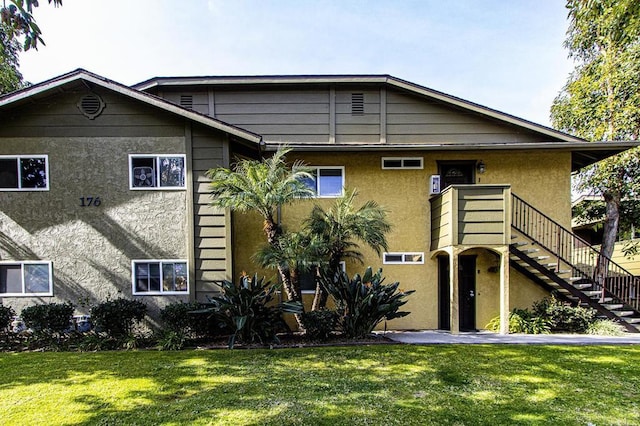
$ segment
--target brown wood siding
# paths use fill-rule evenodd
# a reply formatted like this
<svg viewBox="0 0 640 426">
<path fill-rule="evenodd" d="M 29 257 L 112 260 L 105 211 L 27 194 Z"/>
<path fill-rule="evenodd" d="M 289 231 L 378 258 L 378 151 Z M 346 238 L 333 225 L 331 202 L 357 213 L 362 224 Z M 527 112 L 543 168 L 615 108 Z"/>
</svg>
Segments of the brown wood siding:
<svg viewBox="0 0 640 426">
<path fill-rule="evenodd" d="M 279 91 L 261 90 L 241 92 L 225 91 L 218 91 L 214 92 L 216 118 L 262 135 L 266 141 L 277 142 L 327 142 L 329 138 L 329 89 L 325 90 L 283 90 Z"/>
<path fill-rule="evenodd" d="M 461 144 L 475 142 L 489 143 L 526 142 L 534 142 L 541 139 L 513 126 L 503 124 L 491 119 L 487 118 L 433 101 L 429 101 L 419 97 L 388 89 L 387 96 L 387 143 L 392 144 L 421 143 L 444 143 Z"/>
<path fill-rule="evenodd" d="M 192 151 L 194 215 L 195 276 L 196 282 L 195 286 L 196 300 L 206 300 L 206 296 L 214 293 L 219 290 L 217 282 L 228 278 L 232 272 L 227 269 L 229 264 L 227 245 L 229 240 L 226 212 L 221 209 L 216 209 L 209 206 L 210 199 L 208 184 L 210 180 L 205 176 L 206 171 L 212 168 L 224 165 L 224 147 L 223 136 L 212 136 L 209 132 L 205 132 L 195 125 L 193 131 Z"/>
<path fill-rule="evenodd" d="M 380 139 L 380 94 L 379 90 L 355 88 L 336 90 L 336 143 L 343 143 L 358 142 L 363 143 L 378 143 Z M 352 109 L 352 94 L 355 93 L 363 94 L 363 102 L 364 110 L 362 114 L 353 114 Z"/>
<path fill-rule="evenodd" d="M 79 111 L 77 104 L 81 97 L 89 93 L 85 87 L 78 87 L 63 93 L 41 98 L 34 97 L 32 103 L 25 107 L 13 109 L 0 115 L 0 137 L 149 137 L 184 136 L 184 121 L 164 111 L 101 88 L 95 88 L 92 93 L 99 95 L 105 104 L 105 108 L 100 115 L 91 120 Z"/>
<path fill-rule="evenodd" d="M 452 218 L 451 209 L 453 208 L 451 191 L 448 191 L 431 199 L 431 250 L 436 250 L 440 248 L 452 245 L 451 222 Z"/>
<path fill-rule="evenodd" d="M 390 87 L 385 87 L 382 96 L 380 86 L 338 86 L 333 89 L 328 86 L 316 87 L 287 87 L 279 89 L 261 89 L 253 87 L 196 88 L 186 88 L 184 92 L 179 92 L 180 88 L 166 88 L 162 95 L 178 105 L 182 94 L 192 96 L 194 110 L 206 114 L 215 112 L 215 118 L 262 135 L 266 142 L 327 144 L 334 143 L 439 144 L 450 144 L 493 143 L 497 144 L 548 141 L 552 138 L 435 100 Z M 352 114 L 352 93 L 363 93 L 363 114 Z"/>
<path fill-rule="evenodd" d="M 504 188 L 480 187 L 464 187 L 456 190 L 458 202 L 458 244 L 466 245 L 475 244 L 507 244 L 505 227 L 510 225 L 505 223 L 505 213 L 506 203 Z"/>
</svg>

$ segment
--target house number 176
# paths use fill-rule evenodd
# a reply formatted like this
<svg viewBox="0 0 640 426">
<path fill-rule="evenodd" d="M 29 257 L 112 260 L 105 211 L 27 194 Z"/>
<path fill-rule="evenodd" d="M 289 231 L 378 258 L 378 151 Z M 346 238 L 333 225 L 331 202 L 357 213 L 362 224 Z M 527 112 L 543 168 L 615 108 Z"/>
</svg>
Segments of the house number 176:
<svg viewBox="0 0 640 426">
<path fill-rule="evenodd" d="M 80 197 L 80 206 L 83 207 L 88 207 L 92 206 L 97 207 L 101 205 L 101 201 L 100 197 L 94 197 L 90 196 L 88 197 Z"/>
</svg>

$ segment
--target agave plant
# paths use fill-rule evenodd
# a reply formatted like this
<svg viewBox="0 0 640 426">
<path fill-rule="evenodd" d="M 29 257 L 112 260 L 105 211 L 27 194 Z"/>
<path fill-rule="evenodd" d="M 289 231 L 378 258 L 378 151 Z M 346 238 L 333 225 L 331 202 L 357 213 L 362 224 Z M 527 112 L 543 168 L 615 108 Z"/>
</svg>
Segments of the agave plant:
<svg viewBox="0 0 640 426">
<path fill-rule="evenodd" d="M 407 302 L 406 297 L 416 290 L 403 291 L 399 289 L 399 282 L 384 285 L 381 268 L 374 274 L 369 266 L 362 277 L 358 273 L 351 280 L 344 271 L 335 278 L 323 274 L 320 279 L 322 284 L 335 302 L 337 310 L 340 314 L 339 325 L 346 337 L 353 338 L 362 338 L 371 333 L 378 324 L 384 320 L 389 320 L 406 316 L 409 312 L 399 311 L 399 308 Z"/>
<path fill-rule="evenodd" d="M 253 278 L 243 275 L 237 285 L 225 280 L 221 283 L 222 291 L 220 296 L 210 297 L 209 307 L 202 310 L 194 311 L 194 313 L 209 313 L 233 331 L 229 339 L 228 345 L 231 350 L 234 346 L 237 339 L 247 343 L 259 342 L 264 344 L 278 341 L 276 334 L 288 328 L 282 317 L 281 313 L 302 313 L 302 303 L 289 301 L 278 304 L 274 303 L 275 294 L 279 287 L 262 278 L 258 278 L 257 273 Z"/>
</svg>

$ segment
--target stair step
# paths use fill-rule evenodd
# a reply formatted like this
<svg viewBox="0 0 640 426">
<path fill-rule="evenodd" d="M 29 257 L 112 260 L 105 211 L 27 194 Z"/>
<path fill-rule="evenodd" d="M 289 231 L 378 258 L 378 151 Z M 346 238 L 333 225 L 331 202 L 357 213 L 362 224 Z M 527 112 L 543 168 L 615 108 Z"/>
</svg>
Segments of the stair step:
<svg viewBox="0 0 640 426">
<path fill-rule="evenodd" d="M 584 279 L 582 278 L 584 277 L 574 276 L 567 279 L 570 281 L 576 281 Z"/>
<path fill-rule="evenodd" d="M 532 256 L 532 259 L 537 260 L 545 260 L 550 258 L 550 256 L 546 255 L 543 255 L 539 256 Z"/>
<path fill-rule="evenodd" d="M 602 293 L 602 291 L 594 290 L 589 290 L 587 291 L 583 291 L 583 295 L 584 294 L 588 296 L 593 298 L 595 296 L 600 296 Z"/>
<path fill-rule="evenodd" d="M 640 318 L 636 317 L 632 317 L 630 318 L 626 317 L 628 318 L 621 318 L 628 323 L 632 324 L 636 324 L 640 325 Z"/>
<path fill-rule="evenodd" d="M 561 274 L 567 274 L 573 272 L 570 270 L 558 270 L 556 273 L 560 275 Z"/>
<path fill-rule="evenodd" d="M 613 311 L 614 310 L 623 308 L 624 305 L 622 304 L 604 304 L 602 305 L 605 309 Z"/>
<path fill-rule="evenodd" d="M 630 316 L 634 314 L 634 311 L 612 311 L 616 316 L 621 317 L 625 317 Z"/>
<path fill-rule="evenodd" d="M 536 248 L 531 248 L 529 249 L 525 249 L 520 251 L 523 253 L 528 254 L 532 253 L 536 253 L 540 251 L 540 249 Z"/>
<path fill-rule="evenodd" d="M 518 241 L 511 244 L 511 245 L 515 247 L 520 247 L 529 245 L 529 243 L 524 241 Z M 514 238 L 512 235 L 512 239 Z"/>
<path fill-rule="evenodd" d="M 581 284 L 573 284 L 574 287 L 579 290 L 584 290 L 584 289 L 592 287 L 592 284 L 587 283 L 583 283 Z"/>
</svg>

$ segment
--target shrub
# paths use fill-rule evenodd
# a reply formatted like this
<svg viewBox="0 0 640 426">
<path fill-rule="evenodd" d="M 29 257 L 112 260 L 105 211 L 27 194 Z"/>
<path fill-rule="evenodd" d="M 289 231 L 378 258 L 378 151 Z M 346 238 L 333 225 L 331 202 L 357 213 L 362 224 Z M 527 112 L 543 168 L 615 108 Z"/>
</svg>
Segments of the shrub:
<svg viewBox="0 0 640 426">
<path fill-rule="evenodd" d="M 302 319 L 306 332 L 306 336 L 311 339 L 323 340 L 327 340 L 331 333 L 336 330 L 338 323 L 338 315 L 336 311 L 326 309 L 316 310 L 317 311 L 306 312 L 302 315 Z"/>
<path fill-rule="evenodd" d="M 533 315 L 547 319 L 550 324 L 550 328 L 552 332 L 565 332 L 584 333 L 595 319 L 595 310 L 578 306 L 571 306 L 570 304 L 562 302 L 553 297 L 546 298 L 533 304 Z"/>
<path fill-rule="evenodd" d="M 185 334 L 183 332 L 174 330 L 161 330 L 156 337 L 158 349 L 163 350 L 179 350 L 183 348 L 186 340 Z"/>
<path fill-rule="evenodd" d="M 11 307 L 0 305 L 0 331 L 4 331 L 8 330 L 10 326 L 15 315 L 15 311 Z"/>
<path fill-rule="evenodd" d="M 405 316 L 410 313 L 399 311 L 400 307 L 406 303 L 406 297 L 414 292 L 414 290 L 406 291 L 398 290 L 399 283 L 383 284 L 382 269 L 379 269 L 374 275 L 370 266 L 361 277 L 358 273 L 351 279 L 343 272 L 336 276 L 335 280 L 324 275 L 320 279 L 322 284 L 335 301 L 339 318 L 339 325 L 344 334 L 350 338 L 361 338 L 371 333 L 380 322 Z"/>
<path fill-rule="evenodd" d="M 201 312 L 202 308 L 206 308 L 205 304 L 198 302 L 191 302 L 187 303 L 181 302 L 176 302 L 168 305 L 160 311 L 160 316 L 164 324 L 164 328 L 169 331 L 179 333 L 186 337 L 199 337 L 213 335 L 220 329 L 213 322 L 210 315 Z"/>
<path fill-rule="evenodd" d="M 626 331 L 624 327 L 619 323 L 615 321 L 607 319 L 599 319 L 590 324 L 586 331 L 587 334 L 595 335 L 610 336 L 620 336 L 625 335 Z"/>
<path fill-rule="evenodd" d="M 31 329 L 36 333 L 52 334 L 54 333 L 61 334 L 70 329 L 73 315 L 75 309 L 73 304 L 69 302 L 63 303 L 54 303 L 31 306 L 24 308 L 21 312 L 21 317 L 27 327 Z"/>
<path fill-rule="evenodd" d="M 209 308 L 194 313 L 207 313 L 216 321 L 229 328 L 232 334 L 229 339 L 229 348 L 233 348 L 237 339 L 247 343 L 259 342 L 263 344 L 266 343 L 277 342 L 277 332 L 289 330 L 282 317 L 282 313 L 302 313 L 302 305 L 298 302 L 287 302 L 279 304 L 274 304 L 274 296 L 279 287 L 270 283 L 263 278 L 258 279 L 257 273 L 253 278 L 244 275 L 237 286 L 231 282 L 226 280 L 221 283 L 222 295 L 210 298 Z"/>
<path fill-rule="evenodd" d="M 91 317 L 91 321 L 98 330 L 114 338 L 121 339 L 131 336 L 134 325 L 143 319 L 146 313 L 147 308 L 145 304 L 139 301 L 122 298 L 109 300 L 92 307 L 90 311 Z"/>
<path fill-rule="evenodd" d="M 541 317 L 533 316 L 531 312 L 525 309 L 521 309 L 515 308 L 509 315 L 509 333 L 545 334 L 550 332 L 550 325 L 548 320 Z M 487 330 L 498 332 L 500 329 L 500 317 L 497 316 L 490 321 L 486 326 Z"/>
</svg>

